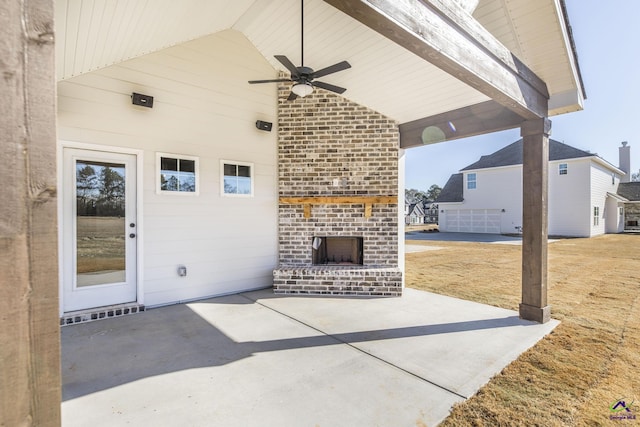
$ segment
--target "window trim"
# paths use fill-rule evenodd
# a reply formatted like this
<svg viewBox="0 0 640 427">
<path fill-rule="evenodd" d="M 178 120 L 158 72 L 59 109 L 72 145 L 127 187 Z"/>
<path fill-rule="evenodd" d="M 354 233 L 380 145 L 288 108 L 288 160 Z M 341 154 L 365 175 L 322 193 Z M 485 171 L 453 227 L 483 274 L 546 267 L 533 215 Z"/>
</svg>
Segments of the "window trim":
<svg viewBox="0 0 640 427">
<path fill-rule="evenodd" d="M 249 198 L 254 197 L 255 193 L 254 187 L 255 185 L 255 168 L 253 162 L 247 162 L 232 160 L 220 159 L 220 193 L 222 197 L 243 198 Z M 224 179 L 225 176 L 224 171 L 224 164 L 239 166 L 248 166 L 250 169 L 250 193 L 248 194 L 229 193 L 225 192 Z"/>
<path fill-rule="evenodd" d="M 470 190 L 477 189 L 477 173 L 468 173 L 467 176 L 467 190 Z M 473 176 L 473 180 L 470 180 L 470 177 Z M 473 183 L 473 187 L 470 186 L 471 183 Z"/>
<path fill-rule="evenodd" d="M 593 209 L 593 226 L 599 226 L 600 208 L 599 206 L 594 206 Z"/>
<path fill-rule="evenodd" d="M 568 175 L 568 163 L 560 163 L 559 166 L 559 175 Z"/>
<path fill-rule="evenodd" d="M 199 177 L 200 179 L 199 164 L 199 157 L 172 153 L 160 152 L 156 152 L 156 174 L 154 178 L 156 187 L 156 194 L 161 195 L 195 196 L 199 196 L 200 184 Z M 169 158 L 179 160 L 187 160 L 194 161 L 195 187 L 195 191 L 192 192 L 188 191 L 180 191 L 162 190 L 161 179 L 162 170 L 161 159 L 163 158 Z"/>
</svg>

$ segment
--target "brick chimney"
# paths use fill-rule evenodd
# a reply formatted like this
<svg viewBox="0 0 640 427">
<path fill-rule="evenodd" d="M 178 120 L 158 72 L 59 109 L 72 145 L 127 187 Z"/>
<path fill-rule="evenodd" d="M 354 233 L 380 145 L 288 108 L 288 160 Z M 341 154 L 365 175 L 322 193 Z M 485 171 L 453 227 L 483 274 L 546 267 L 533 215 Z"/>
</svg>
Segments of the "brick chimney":
<svg viewBox="0 0 640 427">
<path fill-rule="evenodd" d="M 631 180 L 630 152 L 630 148 L 627 141 L 623 141 L 621 147 L 619 147 L 619 168 L 627 174 L 621 178 L 621 182 L 630 182 Z"/>
</svg>

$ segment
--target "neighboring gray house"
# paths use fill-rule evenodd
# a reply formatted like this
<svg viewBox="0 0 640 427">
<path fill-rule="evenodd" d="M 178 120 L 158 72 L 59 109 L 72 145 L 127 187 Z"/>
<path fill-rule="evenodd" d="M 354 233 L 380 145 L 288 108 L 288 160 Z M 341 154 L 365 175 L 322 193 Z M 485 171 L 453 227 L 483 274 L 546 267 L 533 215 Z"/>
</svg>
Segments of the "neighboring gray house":
<svg viewBox="0 0 640 427">
<path fill-rule="evenodd" d="M 621 178 L 628 176 L 628 169 L 618 168 L 593 153 L 575 148 L 555 140 L 549 140 L 549 156 L 548 225 L 549 235 L 576 236 L 590 237 L 599 234 L 620 232 L 624 230 L 624 208 L 629 198 L 617 194 Z M 523 140 L 518 140 L 464 168 L 458 173 L 451 176 L 437 200 L 440 210 L 439 231 L 490 233 L 513 233 L 522 231 L 522 172 Z M 621 164 L 623 164 L 623 150 L 628 154 L 629 147 L 621 146 Z"/>
<path fill-rule="evenodd" d="M 640 230 L 640 182 L 624 182 L 619 185 L 617 194 L 627 200 L 624 204 L 624 227 L 625 231 L 629 231 Z"/>
</svg>

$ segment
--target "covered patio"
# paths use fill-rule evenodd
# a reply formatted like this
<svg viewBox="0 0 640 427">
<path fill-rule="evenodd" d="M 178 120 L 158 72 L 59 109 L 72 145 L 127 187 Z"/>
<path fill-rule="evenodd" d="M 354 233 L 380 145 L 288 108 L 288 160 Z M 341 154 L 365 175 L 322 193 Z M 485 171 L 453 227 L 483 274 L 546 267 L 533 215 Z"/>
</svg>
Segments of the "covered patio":
<svg viewBox="0 0 640 427">
<path fill-rule="evenodd" d="M 520 319 L 517 312 L 407 288 L 402 298 L 379 299 L 276 296 L 269 289 L 154 309 L 137 315 L 70 326 L 62 329 L 62 419 L 64 426 L 165 425 L 222 425 L 227 426 L 268 425 L 288 426 L 313 425 L 352 426 L 384 426 L 435 425 L 447 416 L 451 406 L 472 396 L 487 381 L 559 324 L 554 320 L 544 324 Z"/>
<path fill-rule="evenodd" d="M 0 332 L 4 379 L 0 395 L 3 424 L 60 424 L 60 317 L 62 313 L 120 303 L 157 306 L 269 286 L 286 250 L 294 264 L 309 257 L 319 203 L 326 217 L 337 215 L 324 205 L 373 229 L 377 238 L 363 237 L 377 259 L 364 266 L 381 278 L 394 276 L 394 293 L 403 288 L 402 207 L 404 149 L 518 127 L 524 139 L 522 297 L 519 313 L 490 312 L 469 318 L 466 306 L 442 311 L 438 297 L 403 308 L 408 300 L 275 298 L 259 293 L 155 310 L 131 317 L 64 329 L 64 357 L 77 340 L 108 338 L 102 353 L 113 351 L 127 357 L 145 341 L 152 350 L 147 367 L 135 364 L 119 381 L 100 354 L 86 354 L 81 363 L 65 358 L 65 410 L 145 383 L 148 401 L 135 401 L 140 412 L 153 403 L 145 417 L 172 405 L 169 397 L 154 394 L 153 379 L 237 364 L 260 361 L 255 371 L 312 349 L 329 352 L 318 366 L 331 366 L 332 360 L 355 361 L 334 367 L 336 373 L 359 372 L 358 365 L 383 365 L 390 381 L 419 381 L 414 399 L 426 400 L 433 390 L 443 390 L 444 407 L 466 397 L 508 361 L 502 355 L 519 353 L 490 331 L 541 331 L 521 341 L 531 345 L 553 326 L 547 295 L 547 165 L 550 116 L 582 110 L 584 93 L 563 0 L 305 0 L 306 20 L 302 26 L 298 0 L 99 2 L 87 0 L 9 0 L 0 9 L 4 85 L 1 89 L 0 125 L 8 166 L 0 171 L 8 202 L 1 209 L 2 267 L 7 275 L 1 286 L 5 327 Z M 73 294 L 90 293 L 76 284 L 75 187 L 75 153 L 86 157 L 89 151 L 109 154 L 91 161 L 98 165 L 127 164 L 137 196 L 130 197 L 134 218 L 126 220 L 126 293 L 114 295 L 106 285 L 104 294 L 65 305 Z M 331 75 L 330 84 L 348 90 L 340 96 L 320 86 L 307 98 L 288 101 L 289 81 L 275 86 L 247 84 L 251 79 L 277 79 L 293 70 L 273 55 L 287 55 L 293 63 L 321 69 L 348 60 L 353 67 Z M 158 172 L 164 160 L 192 165 L 189 173 L 203 172 L 202 191 L 176 199 L 163 195 Z M 490 372 L 470 371 L 452 383 L 429 375 L 444 369 L 451 378 L 448 349 L 467 344 L 454 338 L 473 335 L 455 371 L 463 371 L 486 346 L 484 339 L 498 339 L 493 350 L 476 358 L 493 367 L 494 357 L 503 360 Z M 246 198 L 228 198 L 223 180 L 229 165 L 239 179 L 241 169 L 254 167 L 257 191 Z M 147 319 L 182 312 L 193 330 L 159 319 L 171 334 L 140 334 Z M 245 308 L 248 318 L 270 317 L 285 328 L 277 334 L 257 322 L 228 324 Z M 229 350 L 205 359 L 207 340 L 181 341 L 198 331 Z M 414 359 L 428 359 L 437 365 L 403 366 L 416 340 L 424 341 Z M 291 193 L 305 186 L 305 195 L 283 192 L 282 164 L 291 159 Z M 421 415 L 418 403 L 403 414 L 437 423 L 445 414 Z M 317 142 L 325 158 L 294 146 L 287 153 L 288 138 L 305 146 Z M 389 337 L 388 343 L 410 342 L 409 348 L 377 349 L 377 336 Z M 307 319 L 286 303 L 309 305 L 320 317 Z M 272 133 L 256 128 L 257 118 L 289 129 Z M 266 388 L 271 404 L 287 405 L 276 386 Z M 240 388 L 203 388 L 242 397 L 253 384 Z M 156 96 L 147 106 L 132 105 L 132 93 Z M 365 313 L 370 305 L 376 316 L 340 320 L 345 311 Z M 340 152 L 345 167 L 328 172 L 331 154 Z M 371 393 L 371 369 L 367 369 L 359 390 Z M 322 403 L 295 401 L 312 413 L 320 411 Z M 304 377 L 304 364 L 295 381 L 324 381 L 323 376 Z M 368 143 L 369 164 L 355 163 Z M 345 310 L 329 309 L 330 304 L 359 305 Z M 290 242 L 278 240 L 286 229 L 291 233 Z M 297 229 L 288 226 L 294 216 L 302 225 Z M 234 245 L 220 245 L 241 232 Z M 370 194 L 371 181 L 384 189 Z M 190 350 L 181 359 L 182 343 Z M 254 231 L 241 219 L 251 218 Z M 286 246 L 301 241 L 305 248 Z M 123 335 L 106 333 L 112 327 Z M 103 295 L 116 299 L 104 304 Z"/>
</svg>

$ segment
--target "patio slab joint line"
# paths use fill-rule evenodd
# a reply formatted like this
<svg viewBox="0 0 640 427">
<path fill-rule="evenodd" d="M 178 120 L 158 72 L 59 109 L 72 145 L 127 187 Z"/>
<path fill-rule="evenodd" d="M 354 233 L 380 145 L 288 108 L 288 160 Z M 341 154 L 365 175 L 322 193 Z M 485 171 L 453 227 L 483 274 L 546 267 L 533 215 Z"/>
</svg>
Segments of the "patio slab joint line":
<svg viewBox="0 0 640 427">
<path fill-rule="evenodd" d="M 296 322 L 334 339 L 339 342 L 348 346 L 360 352 L 380 361 L 385 364 L 408 374 L 416 378 L 441 389 L 451 394 L 466 400 L 471 396 L 465 396 L 459 393 L 421 376 L 386 360 L 380 357 L 366 351 L 348 342 L 343 340 L 336 336 L 315 327 L 287 314 L 266 305 L 256 300 L 251 299 L 244 294 L 239 294 L 244 298 L 253 302 L 265 308 L 288 318 Z"/>
</svg>

